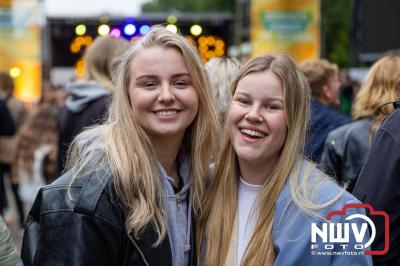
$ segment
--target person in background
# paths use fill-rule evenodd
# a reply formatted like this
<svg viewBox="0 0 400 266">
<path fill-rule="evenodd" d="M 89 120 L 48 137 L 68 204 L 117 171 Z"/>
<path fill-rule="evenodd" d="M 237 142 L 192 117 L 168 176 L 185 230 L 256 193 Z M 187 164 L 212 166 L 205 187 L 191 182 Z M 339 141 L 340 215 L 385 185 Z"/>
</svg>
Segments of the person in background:
<svg viewBox="0 0 400 266">
<path fill-rule="evenodd" d="M 340 93 L 340 101 L 341 109 L 343 113 L 350 116 L 351 114 L 351 109 L 354 99 L 358 92 L 360 88 L 360 86 L 359 82 L 355 80 L 351 80 L 351 78 L 348 70 L 344 70 L 340 72 L 340 80 L 341 84 Z"/>
<path fill-rule="evenodd" d="M 13 165 L 13 183 L 19 183 L 19 193 L 20 197 L 26 206 L 31 206 L 37 193 L 41 187 L 55 180 L 57 172 L 57 150 L 59 133 L 58 124 L 58 108 L 44 105 L 32 114 L 21 128 L 17 135 L 17 139 L 16 150 Z"/>
<path fill-rule="evenodd" d="M 0 98 L 0 138 L 14 136 L 16 131 L 14 122 L 12 117 L 8 109 L 7 104 L 5 99 Z M 6 194 L 6 190 L 5 183 L 3 177 L 3 173 L 1 172 L 0 181 L 0 214 L 1 216 L 3 212 L 7 202 Z M 0 148 L 0 152 L 5 152 L 3 151 L 4 147 L 3 144 Z M 0 167 L 0 172 L 2 170 Z"/>
<path fill-rule="evenodd" d="M 15 130 L 14 134 L 0 136 L 0 181 L 3 185 L 0 186 L 0 188 L 5 188 L 4 181 L 5 176 L 8 176 L 11 180 L 11 167 L 15 151 L 15 140 L 16 142 L 15 134 L 23 123 L 26 117 L 27 112 L 22 102 L 13 96 L 14 88 L 14 82 L 11 76 L 7 72 L 3 71 L 0 74 L 0 98 L 6 103 L 6 107 L 12 119 L 8 123 L 12 123 Z M 16 204 L 18 213 L 20 226 L 23 227 L 23 222 L 25 217 L 21 200 L 18 193 L 18 183 L 11 183 L 12 190 Z M 0 192 L 0 213 L 2 216 L 7 204 L 5 195 L 5 189 Z"/>
<path fill-rule="evenodd" d="M 17 250 L 12 241 L 10 233 L 8 229 L 1 216 L 0 217 L 0 265 L 5 266 L 13 266 L 17 265 L 18 262 L 20 262 L 20 257 Z"/>
<path fill-rule="evenodd" d="M 102 122 L 110 100 L 110 96 L 114 91 L 114 84 L 112 80 L 112 72 L 118 58 L 129 46 L 129 42 L 123 38 L 116 38 L 109 36 L 101 36 L 96 38 L 92 45 L 87 48 L 84 55 L 84 74 L 83 78 L 67 86 L 68 96 L 66 100 L 65 105 L 60 112 L 60 130 L 58 162 L 59 166 L 58 172 L 61 173 L 65 165 L 67 152 L 72 141 L 77 134 L 81 132 L 83 128 Z"/>
<path fill-rule="evenodd" d="M 308 121 L 310 96 L 308 84 L 303 74 L 292 59 L 284 55 L 270 56 L 266 55 L 255 58 L 243 66 L 233 83 L 232 100 L 227 117 L 220 151 L 217 158 L 214 178 L 204 197 L 202 211 L 198 220 L 198 242 L 199 264 L 208 266 L 221 265 L 232 266 L 273 265 L 277 266 L 296 265 L 318 266 L 339 265 L 372 265 L 371 257 L 362 255 L 348 256 L 335 255 L 313 256 L 311 246 L 311 223 L 317 223 L 321 229 L 321 224 L 328 213 L 334 210 L 341 210 L 346 203 L 359 203 L 353 196 L 341 188 L 303 156 L 303 147 Z M 354 251 L 355 238 L 349 236 L 348 251 Z M 350 209 L 347 214 L 366 213 L 360 209 Z M 341 215 L 332 219 L 333 222 L 344 222 L 345 217 Z M 338 245 L 332 251 L 344 251 Z M 324 243 L 317 242 L 320 248 Z"/>
<path fill-rule="evenodd" d="M 216 100 L 217 109 L 220 115 L 221 125 L 223 124 L 223 120 L 229 104 L 231 100 L 231 95 L 230 88 L 233 80 L 240 68 L 240 64 L 238 60 L 233 58 L 234 59 L 220 57 L 216 57 L 207 62 L 207 72 L 208 72 L 214 97 Z"/>
<path fill-rule="evenodd" d="M 66 89 L 62 86 L 56 86 L 55 96 L 55 100 L 56 104 L 59 108 L 63 108 L 65 106 L 65 102 L 68 95 L 67 94 Z"/>
<path fill-rule="evenodd" d="M 342 184 L 347 183 L 348 191 L 352 191 L 355 183 L 360 172 L 377 129 L 384 116 L 379 110 L 380 106 L 387 102 L 390 102 L 400 98 L 400 57 L 392 56 L 386 56 L 377 61 L 371 68 L 361 89 L 356 97 L 352 112 L 355 121 L 351 123 L 338 128 L 328 134 L 324 148 L 320 163 L 326 172 L 337 179 Z"/>
<path fill-rule="evenodd" d="M 339 94 L 340 90 L 340 84 L 337 65 L 333 64 L 326 60 L 322 59 L 303 62 L 300 66 L 310 86 L 312 98 L 311 107 L 311 118 L 309 135 L 306 141 L 305 149 L 305 153 L 308 158 L 317 163 L 319 163 L 327 135 L 334 129 L 351 121 L 351 119 L 337 110 L 340 104 Z"/>
<path fill-rule="evenodd" d="M 388 253 L 378 256 L 373 256 L 374 265 L 400 265 L 400 165 L 400 101 L 392 103 L 398 110 L 389 115 L 383 122 L 377 133 L 369 152 L 354 189 L 353 194 L 364 203 L 368 203 L 377 211 L 385 211 L 389 216 L 389 248 Z M 385 225 L 380 216 L 370 215 L 370 217 L 374 223 L 376 228 L 376 236 L 372 246 L 373 250 L 384 250 L 385 246 Z M 390 107 L 386 104 L 386 108 Z"/>
<path fill-rule="evenodd" d="M 41 96 L 38 103 L 38 106 L 44 106 L 42 105 L 53 106 L 57 106 L 56 95 L 56 91 L 53 85 L 50 81 L 46 80 L 44 80 L 43 79 L 42 84 Z"/>
<path fill-rule="evenodd" d="M 106 122 L 80 134 L 75 140 L 69 156 L 68 171 L 49 186 L 41 189 L 29 214 L 26 224 L 22 250 L 22 258 L 25 265 L 94 265 L 101 266 L 146 265 L 181 266 L 196 265 L 193 218 L 201 208 L 200 204 L 206 187 L 206 178 L 210 176 L 209 166 L 212 162 L 215 137 L 218 133 L 218 120 L 205 67 L 195 47 L 184 36 L 169 31 L 163 27 L 155 26 L 129 49 L 124 55 L 119 65 L 116 88 Z"/>
</svg>

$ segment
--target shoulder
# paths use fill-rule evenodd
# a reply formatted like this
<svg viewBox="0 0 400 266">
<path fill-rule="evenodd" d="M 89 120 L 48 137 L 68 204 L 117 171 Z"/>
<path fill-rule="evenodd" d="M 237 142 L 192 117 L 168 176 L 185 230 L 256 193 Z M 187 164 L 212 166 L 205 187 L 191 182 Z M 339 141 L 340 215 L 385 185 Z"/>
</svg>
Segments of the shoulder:
<svg viewBox="0 0 400 266">
<path fill-rule="evenodd" d="M 358 120 L 341 126 L 335 129 L 328 134 L 327 140 L 329 141 L 339 139 L 343 140 L 347 140 L 351 138 L 356 138 L 360 137 L 360 133 L 364 133 L 369 134 L 369 130 L 373 122 L 373 120 L 369 118 L 365 118 L 365 119 Z"/>
<path fill-rule="evenodd" d="M 117 229 L 122 229 L 121 226 L 123 223 L 123 209 L 116 195 L 110 171 L 99 166 L 99 167 L 90 169 L 84 173 L 76 177 L 76 171 L 73 169 L 67 172 L 51 184 L 42 188 L 39 192 L 35 200 L 28 222 L 47 218 L 53 220 L 60 214 L 67 215 L 87 216 L 88 219 L 93 219 L 101 221 Z"/>
<path fill-rule="evenodd" d="M 1 217 L 0 218 L 0 255 L 1 253 L 0 260 L 0 264 L 3 265 L 16 265 L 19 259 L 19 254 L 12 241 L 11 235 L 6 225 Z"/>
<path fill-rule="evenodd" d="M 277 257 L 274 265 L 330 265 L 333 259 L 339 258 L 339 256 L 313 256 L 311 246 L 311 233 L 312 223 L 319 226 L 328 220 L 335 222 L 344 222 L 345 215 L 335 215 L 328 218 L 328 213 L 338 212 L 342 212 L 348 204 L 359 204 L 360 202 L 353 196 L 345 191 L 334 182 L 326 178 L 323 178 L 324 173 L 314 168 L 309 174 L 309 179 L 299 179 L 299 184 L 307 188 L 304 192 L 314 206 L 319 205 L 319 207 L 311 211 L 306 211 L 299 207 L 299 206 L 292 197 L 289 184 L 286 184 L 282 191 L 276 206 L 272 234 L 274 245 L 277 251 Z M 344 257 L 343 262 L 347 264 L 349 261 L 359 262 L 370 262 L 370 258 L 363 256 L 355 256 L 348 260 Z M 355 208 L 346 210 L 346 216 L 353 214 L 365 214 L 364 209 Z"/>
<path fill-rule="evenodd" d="M 347 204 L 360 204 L 361 202 L 321 171 L 311 162 L 303 161 L 302 165 L 297 175 L 297 179 L 290 179 L 285 185 L 281 192 L 276 204 L 274 222 L 274 227 L 277 232 L 283 232 L 287 231 L 289 235 L 291 231 L 287 229 L 295 224 L 294 228 L 301 226 L 310 226 L 311 222 L 318 222 L 325 221 L 328 213 L 342 210 Z M 363 209 L 350 210 L 359 213 L 366 213 Z M 294 230 L 292 233 L 297 234 Z"/>
<path fill-rule="evenodd" d="M 347 116 L 335 109 L 329 107 L 317 102 L 318 101 L 314 101 L 311 107 L 312 113 L 312 118 L 319 120 L 319 119 L 324 120 L 329 119 L 329 123 L 338 126 L 351 122 L 351 119 Z"/>
<path fill-rule="evenodd" d="M 384 131 L 390 134 L 393 138 L 397 140 L 398 143 L 400 143 L 400 127 L 398 126 L 400 121 L 400 109 L 394 112 L 386 119 L 385 119 L 377 133 L 378 135 L 380 131 Z"/>
<path fill-rule="evenodd" d="M 294 216 L 299 218 L 298 222 L 302 223 L 314 219 L 325 218 L 328 213 L 335 210 L 341 210 L 344 205 L 349 204 L 360 203 L 354 196 L 347 192 L 335 182 L 315 166 L 313 163 L 304 161 L 298 175 L 296 181 L 288 181 L 282 190 L 276 205 L 276 216 L 281 219 L 288 216 Z M 300 193 L 302 198 L 307 198 L 308 204 L 312 204 L 315 210 L 307 212 L 300 207 L 294 199 L 297 196 L 292 195 L 291 182 L 298 182 L 293 185 L 299 188 L 298 192 Z"/>
</svg>

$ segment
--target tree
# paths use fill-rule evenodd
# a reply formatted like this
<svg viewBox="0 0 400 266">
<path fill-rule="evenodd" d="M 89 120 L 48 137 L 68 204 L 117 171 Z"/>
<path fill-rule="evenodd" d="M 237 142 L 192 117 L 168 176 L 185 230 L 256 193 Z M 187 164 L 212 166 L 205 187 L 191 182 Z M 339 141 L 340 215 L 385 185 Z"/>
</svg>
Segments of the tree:
<svg viewBox="0 0 400 266">
<path fill-rule="evenodd" d="M 346 0 L 321 0 L 321 26 L 322 48 L 322 56 L 339 65 L 339 67 L 349 67 L 350 63 L 351 34 L 352 28 L 352 1 Z"/>
<path fill-rule="evenodd" d="M 160 11 L 164 12 L 174 10 L 195 12 L 210 11 L 233 12 L 234 10 L 235 1 L 231 0 L 153 0 L 149 2 L 142 5 L 142 12 L 149 12 Z"/>
</svg>

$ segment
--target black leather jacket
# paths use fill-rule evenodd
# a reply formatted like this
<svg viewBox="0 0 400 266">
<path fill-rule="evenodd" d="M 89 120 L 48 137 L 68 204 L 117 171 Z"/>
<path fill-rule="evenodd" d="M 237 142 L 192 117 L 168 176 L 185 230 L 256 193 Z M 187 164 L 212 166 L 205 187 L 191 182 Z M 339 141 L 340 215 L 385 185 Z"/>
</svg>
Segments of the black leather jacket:
<svg viewBox="0 0 400 266">
<path fill-rule="evenodd" d="M 369 118 L 364 118 L 342 126 L 330 132 L 326 140 L 320 163 L 326 173 L 327 173 L 333 177 L 340 183 L 348 182 L 349 184 L 348 190 L 352 191 L 358 176 L 362 168 L 370 146 L 371 134 L 371 127 L 373 123 L 373 119 Z"/>
<path fill-rule="evenodd" d="M 71 182 L 73 173 L 69 171 L 53 183 L 41 189 L 27 218 L 22 248 L 22 259 L 25 265 L 108 265 L 172 265 L 172 255 L 168 235 L 161 244 L 154 248 L 152 246 L 156 237 L 156 233 L 152 228 L 148 228 L 139 239 L 135 239 L 133 235 L 128 234 L 124 225 L 127 211 L 119 201 L 112 183 L 110 173 L 105 170 L 91 172 Z M 195 265 L 194 252 L 195 248 L 192 248 L 190 265 Z M 192 247 L 195 247 L 193 239 L 194 234 L 192 230 L 191 235 Z"/>
</svg>

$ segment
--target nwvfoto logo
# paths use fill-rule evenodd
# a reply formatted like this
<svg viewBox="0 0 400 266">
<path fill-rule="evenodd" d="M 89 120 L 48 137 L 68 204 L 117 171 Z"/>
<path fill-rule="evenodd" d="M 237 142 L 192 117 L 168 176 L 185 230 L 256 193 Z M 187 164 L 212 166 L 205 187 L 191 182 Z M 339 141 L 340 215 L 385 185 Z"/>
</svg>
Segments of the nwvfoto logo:
<svg viewBox="0 0 400 266">
<path fill-rule="evenodd" d="M 337 247 L 340 250 L 345 250 L 349 248 L 353 250 L 357 250 L 362 251 L 363 249 L 365 255 L 382 255 L 387 253 L 389 249 L 389 217 L 387 213 L 382 211 L 375 211 L 371 205 L 367 204 L 347 204 L 343 206 L 342 210 L 332 211 L 327 214 L 326 218 L 329 222 L 333 216 L 347 216 L 344 220 L 348 222 L 344 223 L 338 223 L 328 222 L 322 223 L 321 228 L 315 223 L 311 223 L 311 250 L 317 249 L 332 250 Z M 365 250 L 366 249 L 371 246 L 376 236 L 376 228 L 374 223 L 368 216 L 361 214 L 357 214 L 347 215 L 347 210 L 354 208 L 365 208 L 369 210 L 370 216 L 383 216 L 385 227 L 385 245 L 383 250 Z M 371 229 L 371 234 L 367 242 L 365 239 L 367 235 L 368 225 Z M 350 222 L 354 219 L 359 219 L 364 220 L 360 227 L 360 223 Z M 350 246 L 350 237 L 354 238 L 356 243 Z M 319 244 L 316 243 L 323 243 L 323 245 Z"/>
</svg>

